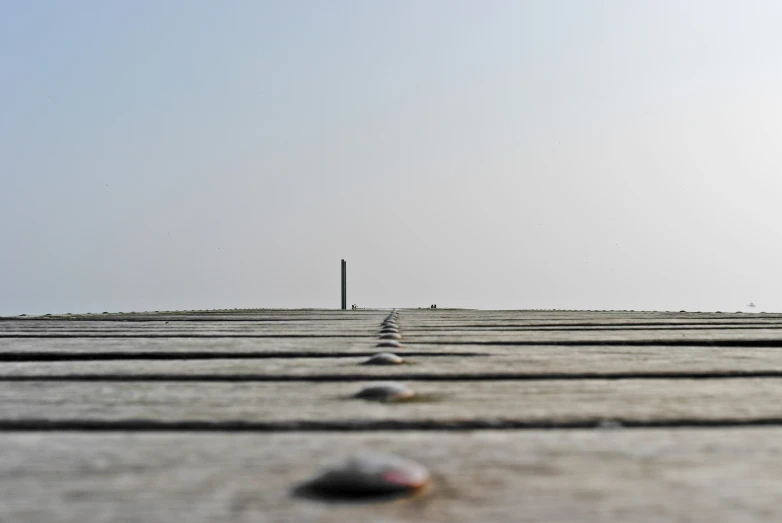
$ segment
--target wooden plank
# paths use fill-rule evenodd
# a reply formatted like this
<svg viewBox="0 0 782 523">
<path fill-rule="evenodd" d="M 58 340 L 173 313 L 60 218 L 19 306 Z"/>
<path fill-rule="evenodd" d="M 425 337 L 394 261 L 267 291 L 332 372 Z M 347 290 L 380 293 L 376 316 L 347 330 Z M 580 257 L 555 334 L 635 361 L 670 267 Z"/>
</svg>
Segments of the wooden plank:
<svg viewBox="0 0 782 523">
<path fill-rule="evenodd" d="M 429 313 L 425 311 L 402 311 L 400 317 L 406 327 L 446 328 L 461 327 L 490 329 L 508 327 L 547 326 L 557 326 L 622 325 L 629 326 L 649 324 L 654 325 L 720 325 L 763 324 L 778 325 L 782 320 L 782 315 L 776 314 L 708 314 L 662 313 L 647 312 L 641 313 L 625 313 L 570 311 L 565 312 L 547 311 L 538 312 L 526 311 L 450 311 L 438 313 Z"/>
<path fill-rule="evenodd" d="M 0 382 L 0 420 L 87 421 L 91 422 L 148 420 L 157 424 L 191 422 L 268 424 L 269 428 L 287 429 L 321 427 L 368 428 L 383 426 L 404 428 L 450 426 L 468 427 L 505 426 L 591 425 L 608 419 L 631 424 L 765 423 L 782 421 L 782 379 L 737 378 L 712 380 L 666 379 L 634 380 L 482 381 L 408 382 L 422 397 L 418 402 L 387 404 L 350 399 L 364 384 L 353 382 L 44 382 L 37 381 Z"/>
<path fill-rule="evenodd" d="M 782 346 L 782 324 L 758 323 L 710 324 L 613 324 L 607 323 L 586 325 L 576 322 L 570 324 L 494 327 L 428 325 L 412 322 L 402 324 L 401 331 L 407 343 L 411 345 L 497 344 L 518 345 L 541 344 L 680 344 L 701 345 L 715 343 L 727 345 L 737 345 L 743 342 L 751 345 Z M 0 341 L 28 337 L 45 339 L 52 338 L 149 338 L 180 339 L 220 338 L 231 339 L 254 338 L 294 339 L 319 338 L 373 338 L 377 336 L 379 321 L 375 318 L 367 321 L 353 322 L 348 326 L 335 322 L 301 321 L 256 323 L 230 322 L 177 322 L 170 324 L 163 322 L 82 322 L 43 321 L 1 322 Z"/>
<path fill-rule="evenodd" d="M 609 312 L 594 312 L 572 311 L 565 312 L 497 311 L 472 310 L 431 313 L 427 311 L 404 310 L 399 313 L 399 321 L 412 325 L 460 325 L 490 327 L 537 325 L 596 324 L 634 325 L 639 324 L 713 324 L 782 323 L 782 314 L 696 314 L 647 312 L 632 314 L 617 314 Z M 382 319 L 389 313 L 384 310 L 354 311 L 300 310 L 281 311 L 265 310 L 254 313 L 235 312 L 213 315 L 167 312 L 141 314 L 71 315 L 24 317 L 0 317 L 0 324 L 19 325 L 32 325 L 77 323 L 110 324 L 138 324 L 163 322 L 178 323 L 244 323 L 271 324 L 288 322 L 293 325 L 304 322 L 333 323 L 348 325 Z"/>
<path fill-rule="evenodd" d="M 428 310 L 405 309 L 400 311 L 400 320 L 407 326 L 451 327 L 465 326 L 485 328 L 523 326 L 540 324 L 547 325 L 590 324 L 598 325 L 673 324 L 755 324 L 762 323 L 779 325 L 782 321 L 782 315 L 765 313 L 755 314 L 735 314 L 656 312 L 585 311 L 528 311 Z M 6 324 L 10 326 L 35 325 L 40 328 L 43 323 L 72 322 L 142 324 L 147 322 L 194 323 L 226 322 L 262 324 L 288 322 L 292 324 L 303 322 L 334 323 L 347 326 L 359 323 L 377 321 L 387 314 L 389 310 L 371 310 L 349 311 L 307 309 L 289 310 L 258 309 L 253 311 L 191 312 L 186 311 L 172 312 L 40 316 L 30 317 L 0 317 L 0 330 Z"/>
<path fill-rule="evenodd" d="M 0 338 L 0 361 L 37 358 L 47 354 L 80 357 L 111 355 L 118 357 L 220 357 L 286 356 L 309 357 L 345 355 L 367 356 L 384 349 L 377 347 L 379 340 L 372 336 L 362 337 L 299 338 L 36 338 Z M 762 361 L 774 365 L 777 360 L 778 342 L 761 338 L 750 340 L 726 340 L 722 338 L 707 340 L 700 346 L 667 346 L 662 342 L 639 345 L 627 345 L 627 340 L 620 340 L 612 344 L 568 345 L 566 340 L 558 345 L 512 344 L 470 344 L 466 342 L 420 343 L 405 337 L 402 348 L 393 350 L 400 354 L 413 354 L 418 357 L 430 354 L 471 354 L 516 355 L 528 359 L 533 366 L 562 367 L 570 357 L 582 364 L 582 357 L 590 361 L 605 356 L 609 366 L 615 356 L 640 369 L 647 363 L 655 368 L 670 359 L 672 365 L 688 365 L 688 354 L 692 354 L 692 362 L 702 368 L 713 365 L 717 368 L 726 366 L 726 361 L 741 367 L 747 362 Z M 722 348 L 719 343 L 729 344 Z M 550 357 L 551 365 L 545 362 Z"/>
<path fill-rule="evenodd" d="M 312 320 L 321 321 L 336 321 L 348 324 L 354 321 L 361 321 L 372 320 L 385 317 L 389 311 L 380 309 L 353 311 L 346 311 L 323 309 L 259 309 L 253 310 L 221 311 L 217 312 L 199 311 L 161 311 L 155 312 L 88 314 L 68 314 L 29 316 L 10 316 L 0 317 L 0 323 L 11 322 L 28 322 L 32 323 L 58 321 L 124 322 L 173 321 L 205 322 L 216 321 L 251 322 Z"/>
<path fill-rule="evenodd" d="M 79 352 L 29 352 L 18 355 L 33 361 L 7 361 L 0 366 L 0 378 L 99 376 L 111 378 L 156 376 L 160 379 L 174 379 L 187 376 L 220 377 L 227 379 L 289 379 L 297 377 L 324 380 L 352 377 L 356 379 L 386 378 L 405 379 L 502 377 L 524 379 L 537 377 L 662 376 L 732 376 L 750 373 L 769 376 L 782 374 L 782 350 L 772 348 L 672 347 L 562 347 L 558 346 L 506 347 L 459 346 L 463 349 L 473 350 L 475 355 L 449 355 L 429 349 L 407 356 L 407 364 L 388 366 L 367 366 L 362 364 L 372 352 L 379 350 L 373 343 L 362 344 L 354 343 L 349 346 L 353 352 L 345 351 L 337 358 L 328 356 L 338 353 L 331 351 L 314 352 L 322 357 L 275 357 L 248 359 L 241 356 L 264 354 L 257 347 L 249 347 L 246 352 L 231 353 L 235 358 L 220 357 L 224 347 L 215 347 L 213 352 L 190 352 L 188 358 L 207 357 L 211 359 L 175 359 L 176 352 L 165 353 L 150 349 L 147 353 L 127 351 L 123 354 L 104 352 L 104 346 L 91 347 L 102 352 L 85 353 L 85 346 L 78 346 Z M 125 358 L 142 357 L 147 359 L 109 360 L 118 356 Z M 106 360 L 78 360 L 81 356 Z M 65 361 L 45 361 L 56 357 Z M 365 356 L 357 351 L 363 347 Z"/>
<path fill-rule="evenodd" d="M 549 328 L 494 330 L 438 329 L 416 330 L 409 328 L 400 328 L 400 332 L 409 342 L 424 343 L 493 343 L 497 342 L 548 343 L 580 341 L 605 343 L 632 340 L 650 340 L 661 342 L 708 339 L 745 340 L 757 339 L 782 341 L 782 326 L 770 328 L 765 326 L 715 327 L 671 327 L 622 328 L 614 327 L 588 328 Z M 0 339 L 31 337 L 36 338 L 93 338 L 119 337 L 142 338 L 152 337 L 175 338 L 222 337 L 227 338 L 275 338 L 336 337 L 341 338 L 378 336 L 378 329 L 372 325 L 359 329 L 327 328 L 311 325 L 307 328 L 289 329 L 284 328 L 264 329 L 247 327 L 243 328 L 223 328 L 217 325 L 206 328 L 202 325 L 196 328 L 149 328 L 139 329 L 94 327 L 73 329 L 58 328 L 44 329 L 10 330 L 0 333 Z"/>
<path fill-rule="evenodd" d="M 10 338 L 0 339 L 0 354 L 61 353 L 105 354 L 172 353 L 176 354 L 199 353 L 220 353 L 225 354 L 248 353 L 311 353 L 322 354 L 350 352 L 364 354 L 376 353 L 377 340 L 372 337 L 332 338 L 80 338 Z M 452 352 L 470 352 L 469 349 L 455 348 Z"/>
<path fill-rule="evenodd" d="M 483 333 L 464 331 L 455 331 L 445 334 L 411 334 L 405 330 L 401 331 L 404 341 L 408 345 L 456 345 L 460 344 L 487 345 L 622 345 L 676 345 L 771 346 L 782 347 L 782 329 L 753 328 L 747 329 L 617 330 L 607 331 L 603 330 L 504 332 Z M 377 333 L 375 329 L 368 329 L 363 332 L 346 333 L 338 332 L 299 333 L 293 334 L 250 332 L 239 333 L 222 331 L 200 332 L 171 331 L 165 332 L 116 332 L 97 330 L 89 332 L 53 332 L 7 333 L 0 336 L 0 341 L 16 339 L 103 339 L 108 338 L 131 339 L 224 339 L 223 343 L 233 343 L 232 339 L 270 339 L 274 340 L 322 338 L 336 338 L 342 340 L 353 338 L 376 339 Z"/>
<path fill-rule="evenodd" d="M 287 334 L 340 330 L 345 333 L 358 332 L 375 327 L 388 311 L 268 310 L 201 313 L 173 312 L 155 313 L 53 316 L 29 318 L 0 318 L 0 333 L 49 332 L 74 332 L 99 330 L 117 332 L 167 332 L 260 332 Z M 400 321 L 410 333 L 459 330 L 485 332 L 509 330 L 572 329 L 698 328 L 766 327 L 779 329 L 782 325 L 782 316 L 769 314 L 700 314 L 643 312 L 631 313 L 577 311 L 452 311 L 406 310 L 401 313 Z"/>
<path fill-rule="evenodd" d="M 760 343 L 770 346 L 782 346 L 782 330 L 758 328 L 754 329 L 664 330 L 576 331 L 524 332 L 493 332 L 489 334 L 458 331 L 446 334 L 432 334 L 416 335 L 405 332 L 405 339 L 409 345 L 422 344 L 491 344 L 524 345 L 547 344 L 602 344 L 681 345 L 690 344 L 695 345 L 721 343 L 733 345 Z"/>
<path fill-rule="evenodd" d="M 287 336 L 298 335 L 321 336 L 331 335 L 344 336 L 367 335 L 375 332 L 382 319 L 378 318 L 368 321 L 338 322 L 309 320 L 253 322 L 223 321 L 193 322 L 182 321 L 118 322 L 102 321 L 98 322 L 78 321 L 0 322 L 0 336 L 25 335 L 42 335 L 57 334 L 88 335 L 97 333 L 123 335 L 167 334 L 172 335 L 192 335 L 196 334 L 213 335 L 270 335 Z"/>
<path fill-rule="evenodd" d="M 251 521 L 279 522 L 300 521 L 557 521 L 568 522 L 689 521 L 693 522 L 774 521 L 782 520 L 781 468 L 772 465 L 782 451 L 782 428 L 717 430 L 619 430 L 435 432 L 280 434 L 68 434 L 42 433 L 0 434 L 0 462 L 1 520 L 46 522 Z M 416 496 L 392 500 L 336 502 L 294 496 L 294 487 L 309 478 L 323 463 L 364 448 L 402 454 L 429 466 L 433 476 L 430 486 Z"/>
</svg>

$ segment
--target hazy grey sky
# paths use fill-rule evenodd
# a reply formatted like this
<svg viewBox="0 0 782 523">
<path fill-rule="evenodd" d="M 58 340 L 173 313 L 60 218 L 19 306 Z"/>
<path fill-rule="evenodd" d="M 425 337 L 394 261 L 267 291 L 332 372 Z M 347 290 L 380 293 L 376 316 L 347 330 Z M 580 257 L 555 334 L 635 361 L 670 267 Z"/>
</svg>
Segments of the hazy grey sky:
<svg viewBox="0 0 782 523">
<path fill-rule="evenodd" d="M 348 259 L 349 304 L 385 306 L 709 310 L 782 310 L 782 252 L 778 233 L 782 218 L 782 1 L 765 1 L 455 1 L 230 1 L 160 0 L 116 2 L 4 0 L 0 7 L 0 314 L 245 307 L 338 307 L 340 258 Z"/>
</svg>

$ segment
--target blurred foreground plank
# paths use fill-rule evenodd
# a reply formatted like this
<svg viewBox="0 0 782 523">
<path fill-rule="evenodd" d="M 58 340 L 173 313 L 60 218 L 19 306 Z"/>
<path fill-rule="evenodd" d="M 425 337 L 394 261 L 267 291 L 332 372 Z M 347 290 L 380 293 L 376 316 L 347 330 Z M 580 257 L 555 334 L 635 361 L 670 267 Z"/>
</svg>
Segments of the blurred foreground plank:
<svg viewBox="0 0 782 523">
<path fill-rule="evenodd" d="M 445 432 L 277 434 L 29 434 L 0 434 L 0 490 L 4 493 L 0 511 L 1 521 L 71 522 L 228 521 L 467 521 L 560 521 L 564 522 L 691 521 L 779 521 L 782 517 L 782 468 L 770 465 L 782 451 L 782 428 L 718 430 L 618 430 Z M 329 502 L 294 497 L 293 487 L 310 477 L 322 463 L 362 448 L 401 453 L 426 465 L 434 475 L 430 486 L 415 497 L 383 502 Z"/>
</svg>

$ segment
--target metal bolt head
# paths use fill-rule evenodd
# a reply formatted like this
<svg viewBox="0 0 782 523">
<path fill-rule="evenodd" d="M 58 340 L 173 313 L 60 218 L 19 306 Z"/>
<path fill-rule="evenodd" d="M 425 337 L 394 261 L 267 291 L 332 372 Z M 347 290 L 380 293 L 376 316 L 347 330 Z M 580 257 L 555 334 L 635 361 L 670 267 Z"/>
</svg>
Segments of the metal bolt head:
<svg viewBox="0 0 782 523">
<path fill-rule="evenodd" d="M 333 493 L 339 495 L 368 495 L 398 492 L 417 489 L 423 486 L 428 482 L 430 475 L 426 467 L 414 461 L 397 455 L 372 451 L 364 451 L 336 462 L 322 469 L 307 485 L 311 489 L 324 493 Z"/>
<path fill-rule="evenodd" d="M 405 360 L 401 357 L 393 353 L 387 352 L 382 352 L 374 355 L 364 362 L 364 364 L 369 365 L 392 365 L 404 363 Z"/>
<path fill-rule="evenodd" d="M 410 399 L 416 396 L 415 392 L 405 385 L 398 382 L 378 382 L 366 386 L 354 395 L 355 398 L 378 401 L 397 401 Z"/>
</svg>

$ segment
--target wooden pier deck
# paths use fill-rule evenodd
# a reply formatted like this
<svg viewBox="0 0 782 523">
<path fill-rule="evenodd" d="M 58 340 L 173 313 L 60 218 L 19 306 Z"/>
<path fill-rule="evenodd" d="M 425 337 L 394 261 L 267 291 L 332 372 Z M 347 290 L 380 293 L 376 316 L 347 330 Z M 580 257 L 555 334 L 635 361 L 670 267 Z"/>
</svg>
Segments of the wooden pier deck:
<svg viewBox="0 0 782 523">
<path fill-rule="evenodd" d="M 395 349 L 378 348 L 378 328 L 386 310 L 254 310 L 104 314 L 0 318 L 0 522 L 99 521 L 634 521 L 780 521 L 782 513 L 782 333 L 782 315 L 699 313 L 402 309 L 399 319 L 403 347 Z M 362 449 L 390 451 L 422 462 L 433 475 L 429 485 L 416 495 L 389 500 L 345 501 L 299 497 L 294 489 L 331 459 Z M 419 401 L 383 404 L 350 398 L 362 385 L 380 380 L 400 380 L 421 394 Z M 404 356 L 408 363 L 394 366 L 361 366 L 368 356 L 385 349 Z"/>
</svg>

